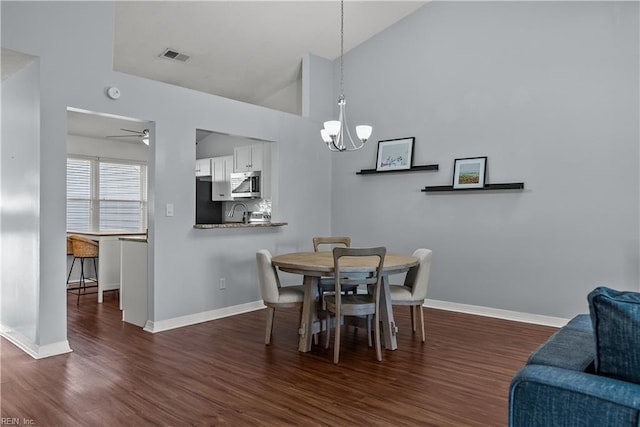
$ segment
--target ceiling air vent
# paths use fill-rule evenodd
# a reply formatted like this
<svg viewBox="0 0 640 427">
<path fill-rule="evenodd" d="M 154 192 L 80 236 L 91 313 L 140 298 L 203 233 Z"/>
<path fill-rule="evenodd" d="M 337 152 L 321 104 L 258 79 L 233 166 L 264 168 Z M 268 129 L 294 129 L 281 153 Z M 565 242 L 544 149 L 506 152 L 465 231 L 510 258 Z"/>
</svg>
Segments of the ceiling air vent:
<svg viewBox="0 0 640 427">
<path fill-rule="evenodd" d="M 163 52 L 159 55 L 159 56 L 166 59 L 175 60 L 183 62 L 186 62 L 190 57 L 190 56 L 180 53 L 174 49 L 168 48 Z"/>
</svg>

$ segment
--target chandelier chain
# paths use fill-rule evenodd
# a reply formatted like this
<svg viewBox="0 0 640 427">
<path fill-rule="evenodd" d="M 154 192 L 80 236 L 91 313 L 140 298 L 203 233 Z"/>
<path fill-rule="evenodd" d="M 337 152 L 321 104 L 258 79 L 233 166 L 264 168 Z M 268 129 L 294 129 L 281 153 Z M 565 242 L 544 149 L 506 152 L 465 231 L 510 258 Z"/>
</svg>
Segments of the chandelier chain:
<svg viewBox="0 0 640 427">
<path fill-rule="evenodd" d="M 362 125 L 356 126 L 356 131 L 358 143 L 355 142 L 351 135 L 347 122 L 346 105 L 344 93 L 344 0 L 341 0 L 340 43 L 340 95 L 338 101 L 338 105 L 339 111 L 338 120 L 331 120 L 324 122 L 324 127 L 321 131 L 321 136 L 330 151 L 338 152 L 353 151 L 363 148 L 366 141 L 370 138 L 372 131 L 372 126 L 368 125 Z M 350 146 L 344 145 L 346 141 Z"/>
<path fill-rule="evenodd" d="M 344 95 L 344 80 L 343 63 L 344 41 L 344 1 L 342 0 L 341 3 L 341 36 L 340 59 L 340 92 L 343 97 Z"/>
</svg>

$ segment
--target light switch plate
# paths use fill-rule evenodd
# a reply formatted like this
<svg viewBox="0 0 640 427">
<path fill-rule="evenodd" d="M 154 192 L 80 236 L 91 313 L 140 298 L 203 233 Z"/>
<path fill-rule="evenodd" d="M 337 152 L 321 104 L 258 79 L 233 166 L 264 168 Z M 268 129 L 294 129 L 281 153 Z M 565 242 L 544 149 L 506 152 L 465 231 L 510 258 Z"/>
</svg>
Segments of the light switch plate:
<svg viewBox="0 0 640 427">
<path fill-rule="evenodd" d="M 174 205 L 170 203 L 166 204 L 166 215 L 167 217 L 171 217 L 174 216 Z"/>
</svg>

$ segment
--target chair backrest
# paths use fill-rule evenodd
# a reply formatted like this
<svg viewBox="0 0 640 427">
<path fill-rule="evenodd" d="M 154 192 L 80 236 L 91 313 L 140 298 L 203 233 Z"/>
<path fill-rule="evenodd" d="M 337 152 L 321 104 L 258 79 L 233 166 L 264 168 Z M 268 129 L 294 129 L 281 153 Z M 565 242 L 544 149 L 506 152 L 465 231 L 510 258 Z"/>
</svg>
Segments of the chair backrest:
<svg viewBox="0 0 640 427">
<path fill-rule="evenodd" d="M 75 235 L 71 235 L 67 237 L 72 242 L 73 254 L 74 256 L 80 258 L 84 257 L 85 258 L 98 257 L 98 253 L 99 244 L 95 241 L 81 236 Z"/>
<path fill-rule="evenodd" d="M 432 258 L 432 250 L 421 248 L 414 251 L 413 256 L 419 259 L 419 264 L 408 271 L 406 275 L 404 285 L 412 289 L 412 298 L 415 300 L 421 300 L 426 298 Z"/>
<path fill-rule="evenodd" d="M 386 252 L 386 247 L 358 248 L 343 248 L 337 247 L 333 249 L 334 268 L 336 300 L 338 304 L 340 303 L 341 285 L 359 284 L 374 285 L 374 293 L 377 302 L 379 299 L 379 291 L 382 280 L 382 269 Z M 360 263 L 356 263 L 357 267 L 345 260 L 340 260 L 345 257 L 377 257 L 375 264 L 370 265 L 376 269 L 370 274 L 365 275 L 359 274 L 354 275 L 353 272 L 362 273 L 363 268 Z"/>
<path fill-rule="evenodd" d="M 340 245 L 346 247 L 350 247 L 351 243 L 350 237 L 342 236 L 336 237 L 314 237 L 313 240 L 314 251 L 318 253 L 320 245 L 331 245 L 333 249 L 333 247 Z"/>
<path fill-rule="evenodd" d="M 257 270 L 261 293 L 263 300 L 268 303 L 278 303 L 280 283 L 276 269 L 271 260 L 272 256 L 268 250 L 262 249 L 256 253 Z"/>
</svg>

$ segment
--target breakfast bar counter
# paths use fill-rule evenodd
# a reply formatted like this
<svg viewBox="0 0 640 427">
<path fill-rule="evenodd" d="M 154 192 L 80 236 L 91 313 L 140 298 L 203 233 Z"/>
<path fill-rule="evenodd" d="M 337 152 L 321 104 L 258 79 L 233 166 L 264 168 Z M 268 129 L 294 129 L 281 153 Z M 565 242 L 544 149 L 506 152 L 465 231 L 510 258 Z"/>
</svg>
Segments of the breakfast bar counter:
<svg viewBox="0 0 640 427">
<path fill-rule="evenodd" d="M 77 235 L 99 242 L 98 269 L 98 302 L 103 303 L 103 292 L 111 290 L 120 290 L 120 271 L 121 259 L 119 238 L 124 237 L 133 238 L 131 237 L 146 238 L 146 232 L 139 232 L 123 230 L 97 231 L 80 231 L 68 230 L 67 235 Z"/>
<path fill-rule="evenodd" d="M 200 229 L 209 229 L 232 228 L 244 228 L 267 227 L 276 227 L 288 225 L 288 222 L 255 222 L 251 223 L 235 222 L 226 222 L 228 223 L 214 224 L 195 224 L 193 228 Z"/>
</svg>

